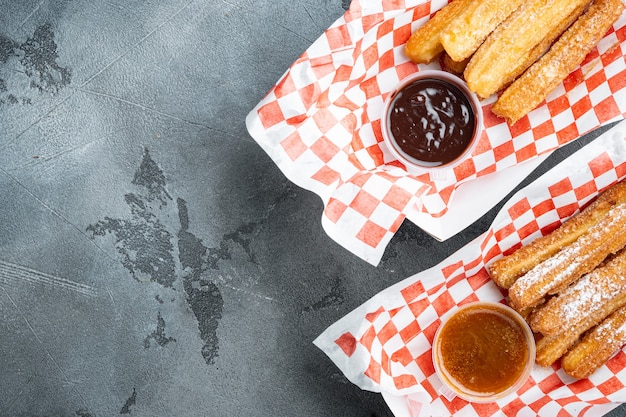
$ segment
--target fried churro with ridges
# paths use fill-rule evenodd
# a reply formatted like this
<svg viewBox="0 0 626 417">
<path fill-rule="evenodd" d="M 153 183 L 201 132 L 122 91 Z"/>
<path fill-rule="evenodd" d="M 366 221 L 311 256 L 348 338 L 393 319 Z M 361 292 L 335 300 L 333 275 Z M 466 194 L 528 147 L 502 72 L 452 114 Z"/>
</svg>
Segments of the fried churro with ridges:
<svg viewBox="0 0 626 417">
<path fill-rule="evenodd" d="M 565 332 L 550 336 L 542 336 L 536 343 L 536 357 L 535 362 L 541 366 L 550 366 L 565 354 L 579 339 L 582 332 L 572 331 L 574 332 Z"/>
<path fill-rule="evenodd" d="M 489 34 L 514 11 L 516 10 L 523 0 L 483 0 L 483 1 L 471 3 L 460 12 L 448 25 L 441 33 L 440 39 L 444 49 L 454 61 L 460 62 L 471 56 L 478 48 Z"/>
<path fill-rule="evenodd" d="M 540 57 L 546 53 L 558 37 L 575 21 L 579 18 L 587 7 L 587 4 L 580 4 L 577 8 L 552 31 L 537 45 L 510 71 L 510 75 L 502 87 L 505 88 L 509 85 L 528 68 L 537 61 Z"/>
<path fill-rule="evenodd" d="M 615 312 L 598 325 L 588 332 L 578 344 L 574 348 L 564 355 L 561 361 L 561 366 L 566 373 L 575 378 L 586 378 L 601 366 L 607 362 L 613 354 L 626 344 L 626 308 L 621 308 Z"/>
<path fill-rule="evenodd" d="M 414 32 L 410 37 L 405 46 L 405 53 L 414 63 L 428 63 L 440 55 L 443 49 L 440 39 L 440 35 L 442 30 L 447 27 L 454 17 L 468 5 L 478 0 L 454 0 L 437 11 L 432 18 Z"/>
<path fill-rule="evenodd" d="M 555 31 L 562 27 L 562 22 L 568 19 L 570 15 L 582 5 L 588 4 L 590 0 L 528 0 L 520 5 L 513 13 L 492 32 L 474 54 L 465 71 L 464 76 L 469 88 L 482 98 L 486 98 L 495 93 L 512 81 L 517 76 L 513 73 L 520 70 L 518 64 L 524 60 L 528 54 L 548 36 L 553 36 Z"/>
<path fill-rule="evenodd" d="M 579 213 L 566 221 L 558 228 L 546 235 L 535 240 L 527 245 L 521 247 L 514 252 L 493 262 L 488 268 L 490 275 L 496 284 L 503 288 L 508 289 L 521 276 L 562 249 L 573 242 L 606 215 L 610 208 L 618 204 L 626 203 L 626 182 L 620 182 L 600 194 L 595 200 Z"/>
<path fill-rule="evenodd" d="M 537 342 L 536 347 L 536 363 L 541 366 L 550 366 L 569 351 L 580 339 L 583 334 L 596 326 L 613 312 L 606 313 L 603 311 L 596 311 L 589 317 L 578 323 L 573 328 L 562 328 L 560 332 L 547 336 L 543 335 Z"/>
<path fill-rule="evenodd" d="M 583 275 L 593 270 L 610 255 L 616 253 L 626 245 L 626 203 L 614 207 L 596 224 L 590 228 L 573 243 L 563 248 L 555 255 L 542 262 L 517 280 L 509 289 L 509 296 L 512 306 L 518 310 L 536 306 L 543 301 L 546 295 L 558 293 Z"/>
<path fill-rule="evenodd" d="M 594 0 L 586 12 L 578 19 L 572 25 L 552 46 L 549 51 L 535 63 L 518 79 L 511 84 L 502 94 L 491 109 L 495 114 L 506 119 L 509 124 L 513 124 L 542 102 L 584 59 L 606 33 L 610 27 L 620 16 L 625 8 L 621 0 Z"/>
<path fill-rule="evenodd" d="M 559 333 L 563 329 L 572 329 L 584 323 L 591 323 L 590 328 L 616 310 L 626 305 L 626 250 L 621 250 L 618 254 L 599 267 L 582 277 L 559 295 L 550 299 L 547 303 L 534 310 L 528 321 L 533 331 L 549 336 Z"/>
<path fill-rule="evenodd" d="M 451 73 L 461 77 L 466 66 L 469 61 L 469 58 L 459 62 L 455 61 L 444 51 L 441 56 L 440 63 L 443 70 Z"/>
</svg>

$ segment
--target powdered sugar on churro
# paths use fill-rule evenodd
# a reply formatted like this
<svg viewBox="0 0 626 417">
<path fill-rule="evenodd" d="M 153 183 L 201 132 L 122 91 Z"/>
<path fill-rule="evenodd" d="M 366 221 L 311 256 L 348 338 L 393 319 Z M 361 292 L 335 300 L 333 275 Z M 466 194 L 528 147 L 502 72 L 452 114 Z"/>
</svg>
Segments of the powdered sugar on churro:
<svg viewBox="0 0 626 417">
<path fill-rule="evenodd" d="M 621 326 L 614 332 L 613 336 L 612 343 L 618 347 L 620 347 L 626 344 L 626 321 L 621 324 Z"/>
<path fill-rule="evenodd" d="M 561 366 L 565 373 L 578 379 L 587 377 L 610 359 L 615 351 L 626 344 L 626 180 L 609 188 L 583 210 L 566 221 L 561 227 L 502 258 L 502 265 L 511 268 L 504 261 L 516 266 L 527 265 L 524 269 L 517 269 L 509 289 L 509 300 L 511 305 L 525 316 L 531 328 L 538 336 L 536 355 L 536 363 L 541 366 L 550 366 L 560 359 Z"/>
<path fill-rule="evenodd" d="M 564 371 L 571 376 L 578 378 L 586 378 L 597 369 L 609 360 L 611 356 L 623 346 L 626 341 L 626 308 L 621 308 L 609 316 L 599 324 L 585 334 L 581 341 L 562 357 L 561 364 Z"/>
<path fill-rule="evenodd" d="M 572 244 L 566 247 L 554 256 L 541 263 L 517 280 L 510 290 L 511 302 L 521 308 L 535 306 L 542 298 L 558 289 L 568 285 L 582 275 L 591 271 L 609 254 L 622 248 L 626 242 L 626 204 L 622 204 L 611 209 L 604 218 L 590 229 Z"/>
<path fill-rule="evenodd" d="M 562 309 L 564 323 L 571 323 L 583 319 L 581 312 L 592 312 L 597 310 L 609 300 L 613 299 L 619 295 L 626 293 L 626 274 L 616 275 L 615 280 L 602 274 L 602 270 L 595 270 L 581 278 L 578 282 L 571 286 L 563 296 L 567 298 L 568 302 L 563 304 Z"/>
<path fill-rule="evenodd" d="M 616 315 L 610 317 L 606 320 L 598 325 L 594 331 L 597 333 L 599 339 L 603 340 L 608 344 L 616 347 L 621 347 L 626 341 L 626 322 L 623 311 L 619 311 L 614 314 Z"/>
</svg>

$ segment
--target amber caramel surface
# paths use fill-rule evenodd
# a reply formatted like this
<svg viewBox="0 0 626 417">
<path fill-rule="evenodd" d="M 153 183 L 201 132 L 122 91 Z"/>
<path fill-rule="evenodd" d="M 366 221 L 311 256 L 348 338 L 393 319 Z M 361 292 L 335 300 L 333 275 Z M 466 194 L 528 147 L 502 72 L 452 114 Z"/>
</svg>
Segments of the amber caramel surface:
<svg viewBox="0 0 626 417">
<path fill-rule="evenodd" d="M 479 393 L 497 393 L 505 390 L 514 384 L 523 371 L 528 360 L 529 352 L 523 328 L 515 319 L 499 309 L 487 306 L 477 306 L 466 309 L 451 317 L 445 324 L 441 331 L 440 338 L 441 365 L 446 369 L 454 384 Z"/>
</svg>

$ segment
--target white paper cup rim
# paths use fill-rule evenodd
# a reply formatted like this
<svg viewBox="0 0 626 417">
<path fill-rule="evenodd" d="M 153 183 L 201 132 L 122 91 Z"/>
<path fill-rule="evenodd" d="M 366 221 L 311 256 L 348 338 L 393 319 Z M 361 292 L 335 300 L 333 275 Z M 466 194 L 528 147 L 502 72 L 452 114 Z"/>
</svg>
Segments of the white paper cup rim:
<svg viewBox="0 0 626 417">
<path fill-rule="evenodd" d="M 381 128 L 384 143 L 395 158 L 405 165 L 408 172 L 413 174 L 432 173 L 435 179 L 443 179 L 447 178 L 446 171 L 449 171 L 471 157 L 472 153 L 480 139 L 484 126 L 484 121 L 482 107 L 477 96 L 469 90 L 466 83 L 456 75 L 440 70 L 421 70 L 402 79 L 390 93 L 387 97 L 383 106 L 383 112 L 381 118 Z M 431 166 L 405 153 L 396 143 L 389 129 L 389 123 L 388 119 L 390 106 L 398 91 L 407 85 L 417 80 L 429 78 L 443 80 L 453 85 L 461 90 L 467 97 L 474 113 L 475 121 L 474 133 L 471 142 L 464 152 L 452 161 L 445 164 Z"/>
</svg>

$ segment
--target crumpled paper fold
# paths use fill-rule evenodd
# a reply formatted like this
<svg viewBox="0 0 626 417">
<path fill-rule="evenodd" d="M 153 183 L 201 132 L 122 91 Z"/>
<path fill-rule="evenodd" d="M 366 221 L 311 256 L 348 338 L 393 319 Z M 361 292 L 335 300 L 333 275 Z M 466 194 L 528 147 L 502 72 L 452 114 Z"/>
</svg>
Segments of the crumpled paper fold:
<svg viewBox="0 0 626 417">
<path fill-rule="evenodd" d="M 517 393 L 495 403 L 473 404 L 457 398 L 450 401 L 440 392 L 442 385 L 434 372 L 431 344 L 442 315 L 459 305 L 476 300 L 499 302 L 506 301 L 505 292 L 496 286 L 488 275 L 486 265 L 503 254 L 552 230 L 589 203 L 602 191 L 619 181 L 626 179 L 626 121 L 619 123 L 517 193 L 507 201 L 486 232 L 438 265 L 408 278 L 384 290 L 332 325 L 314 341 L 334 362 L 349 380 L 363 389 L 383 393 L 404 400 L 404 415 L 416 417 L 427 410 L 430 415 L 469 415 L 473 416 L 508 415 L 598 415 L 626 400 L 626 348 L 617 353 L 609 362 L 588 379 L 574 381 L 558 367 L 534 367 L 529 380 Z"/>
<path fill-rule="evenodd" d="M 322 225 L 329 236 L 348 250 L 374 265 L 378 264 L 388 243 L 409 213 L 425 213 L 436 219 L 446 213 L 459 186 L 544 155 L 600 125 L 622 118 L 626 112 L 626 64 L 623 59 L 626 48 L 626 17 L 622 17 L 577 70 L 537 109 L 511 127 L 490 112 L 495 97 L 483 101 L 485 131 L 471 159 L 457 167 L 444 179 L 431 178 L 428 174 L 412 175 L 395 159 L 382 142 L 380 119 L 384 99 L 399 80 L 418 70 L 439 68 L 438 62 L 417 66 L 405 56 L 404 47 L 412 32 L 429 19 L 447 1 L 405 0 L 353 0 L 348 11 L 332 25 L 291 65 L 277 83 L 247 116 L 246 123 L 251 135 L 292 182 L 319 195 L 323 202 Z M 481 212 L 467 214 L 471 217 L 482 214 L 492 207 L 487 204 L 469 209 Z M 503 180 L 497 185 L 501 189 L 513 189 L 518 182 Z M 457 199 L 452 204 L 463 205 L 464 201 Z"/>
</svg>

